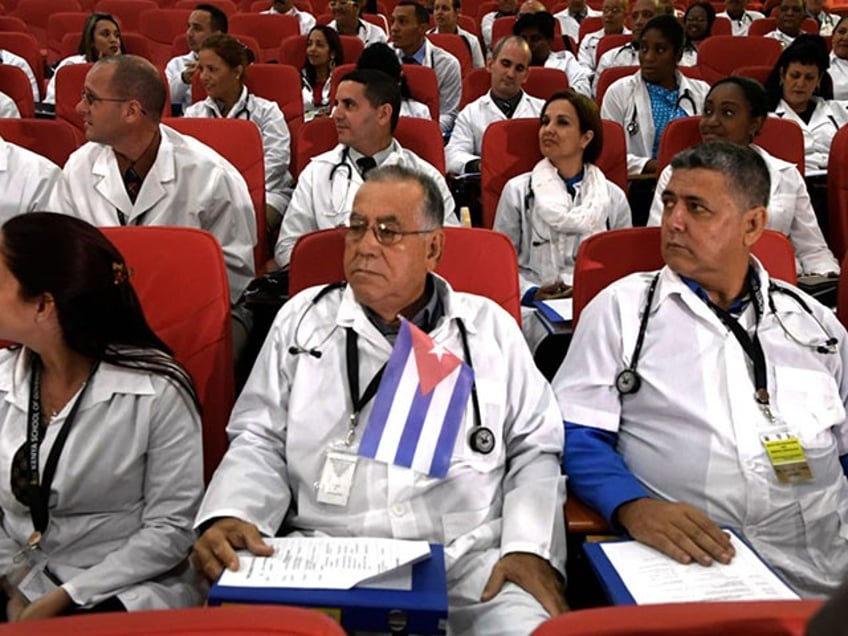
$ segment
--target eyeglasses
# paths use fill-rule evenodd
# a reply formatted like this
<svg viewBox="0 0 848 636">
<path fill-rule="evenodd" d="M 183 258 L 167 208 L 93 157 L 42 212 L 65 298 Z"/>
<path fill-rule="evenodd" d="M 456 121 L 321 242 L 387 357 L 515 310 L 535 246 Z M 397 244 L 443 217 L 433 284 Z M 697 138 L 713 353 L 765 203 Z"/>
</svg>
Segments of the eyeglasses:
<svg viewBox="0 0 848 636">
<path fill-rule="evenodd" d="M 345 7 L 356 3 L 352 0 L 330 0 L 328 4 L 331 7 Z"/>
<path fill-rule="evenodd" d="M 388 222 L 380 222 L 370 225 L 365 221 L 352 219 L 346 227 L 346 238 L 352 241 L 359 241 L 363 239 L 367 231 L 371 229 L 379 244 L 386 246 L 394 245 L 400 242 L 405 236 L 410 235 L 425 234 L 434 231 L 435 228 L 420 230 L 401 230 L 396 223 Z"/>
<path fill-rule="evenodd" d="M 123 98 L 114 98 L 100 97 L 95 95 L 89 91 L 83 90 L 81 93 L 81 98 L 88 106 L 92 106 L 96 102 L 114 102 L 118 103 L 131 101 L 129 99 Z"/>
<path fill-rule="evenodd" d="M 617 15 L 623 12 L 622 7 L 603 7 L 601 11 L 603 15 Z"/>
</svg>

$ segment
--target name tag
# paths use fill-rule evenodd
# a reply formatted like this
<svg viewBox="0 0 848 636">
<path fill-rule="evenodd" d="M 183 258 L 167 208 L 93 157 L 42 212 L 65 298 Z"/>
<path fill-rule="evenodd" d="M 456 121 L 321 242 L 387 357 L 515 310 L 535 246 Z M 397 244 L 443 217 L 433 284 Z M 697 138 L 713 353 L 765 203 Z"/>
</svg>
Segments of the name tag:
<svg viewBox="0 0 848 636">
<path fill-rule="evenodd" d="M 813 481 L 813 476 L 802 446 L 798 438 L 788 432 L 761 434 L 761 440 L 777 477 L 780 483 L 789 484 Z"/>
<path fill-rule="evenodd" d="M 327 452 L 318 485 L 317 502 L 343 507 L 347 505 L 358 459 L 357 455 L 339 451 L 331 450 Z"/>
</svg>

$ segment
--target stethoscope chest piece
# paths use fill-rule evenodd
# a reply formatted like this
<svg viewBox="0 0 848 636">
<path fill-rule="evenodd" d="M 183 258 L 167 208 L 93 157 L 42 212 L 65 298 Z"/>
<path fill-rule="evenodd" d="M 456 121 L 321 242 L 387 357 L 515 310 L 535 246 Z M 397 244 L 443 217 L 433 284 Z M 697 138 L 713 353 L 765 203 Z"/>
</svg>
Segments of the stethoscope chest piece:
<svg viewBox="0 0 848 636">
<path fill-rule="evenodd" d="M 495 445 L 495 436 L 491 429 L 487 427 L 475 427 L 469 434 L 469 445 L 474 452 L 477 452 L 485 455 L 491 453 Z"/>
<path fill-rule="evenodd" d="M 641 385 L 641 380 L 636 371 L 631 368 L 627 368 L 619 372 L 615 380 L 615 384 L 616 388 L 620 394 L 632 394 L 638 392 Z"/>
</svg>

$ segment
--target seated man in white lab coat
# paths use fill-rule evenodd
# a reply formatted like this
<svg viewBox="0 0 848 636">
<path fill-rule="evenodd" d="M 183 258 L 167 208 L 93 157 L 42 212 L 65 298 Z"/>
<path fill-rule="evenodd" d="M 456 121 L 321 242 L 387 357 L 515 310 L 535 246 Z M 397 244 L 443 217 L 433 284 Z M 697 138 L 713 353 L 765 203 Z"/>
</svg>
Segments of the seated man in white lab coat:
<svg viewBox="0 0 848 636">
<path fill-rule="evenodd" d="M 51 210 L 48 204 L 54 188 L 61 178 L 61 169 L 47 158 L 0 138 L 0 224 L 19 214 L 30 212 Z"/>
<path fill-rule="evenodd" d="M 848 334 L 830 310 L 791 285 L 773 279 L 750 250 L 765 229 L 770 176 L 764 160 L 750 147 L 715 141 L 689 149 L 672 160 L 673 174 L 663 192 L 662 251 L 666 266 L 658 273 L 636 273 L 608 286 L 584 309 L 566 359 L 552 383 L 566 424 L 565 466 L 573 492 L 633 537 L 682 563 L 727 563 L 735 557 L 725 526 L 737 531 L 801 596 L 819 596 L 835 590 L 848 570 L 848 424 L 845 413 L 848 400 Z"/>
<path fill-rule="evenodd" d="M 367 172 L 377 166 L 398 164 L 418 170 L 436 181 L 443 198 L 446 225 L 458 225 L 452 196 L 443 177 L 436 168 L 399 144 L 392 136 L 399 117 L 400 103 L 399 84 L 383 72 L 370 69 L 360 69 L 344 76 L 338 86 L 335 105 L 332 116 L 336 125 L 339 144 L 332 150 L 312 158 L 301 174 L 284 217 L 275 249 L 275 259 L 280 268 L 288 266 L 293 247 L 299 237 L 315 230 L 336 227 L 346 223 L 354 197 Z"/>
<path fill-rule="evenodd" d="M 528 43 L 532 53 L 531 66 L 537 66 L 558 69 L 566 75 L 569 87 L 587 96 L 591 96 L 591 88 L 588 72 L 570 51 L 551 51 L 555 33 L 555 22 L 551 14 L 547 12 L 537 12 L 522 14 L 513 26 L 513 34 L 524 38 Z"/>
<path fill-rule="evenodd" d="M 441 256 L 445 240 L 441 191 L 431 179 L 412 168 L 392 165 L 373 170 L 355 196 L 345 241 L 344 265 L 347 284 L 312 288 L 292 298 L 278 314 L 229 422 L 230 447 L 211 481 L 195 524 L 202 534 L 195 546 L 194 563 L 208 578 L 215 579 L 224 567 L 238 569 L 237 547 L 265 556 L 272 551 L 261 539 L 281 532 L 427 540 L 444 545 L 449 603 L 448 634 L 529 634 L 541 622 L 566 610 L 562 578 L 566 550 L 561 506 L 566 492 L 558 464 L 563 440 L 562 426 L 552 391 L 535 367 L 516 321 L 488 298 L 453 291 L 447 281 L 432 273 Z M 375 390 L 389 356 L 408 348 L 411 337 L 438 341 L 442 354 L 473 375 L 477 398 L 460 397 L 457 418 L 429 413 L 419 443 L 401 444 L 388 461 L 368 451 L 384 394 Z M 348 466 L 348 478 L 336 487 L 321 478 L 326 462 Z M 443 440 L 444 460 L 431 458 L 435 440 Z M 431 390 L 454 391 L 450 376 Z M 397 382 L 391 366 L 384 372 L 390 386 Z M 411 463 L 396 458 L 410 452 L 416 457 Z M 429 409 L 442 401 L 434 392 Z M 385 431 L 399 423 L 384 421 Z"/>
<path fill-rule="evenodd" d="M 228 33 L 228 19 L 225 13 L 215 5 L 209 4 L 198 4 L 189 16 L 186 33 L 189 52 L 183 55 L 172 58 L 166 66 L 165 73 L 169 86 L 172 107 L 181 114 L 192 104 L 191 87 L 194 75 L 198 72 L 198 51 L 205 38 L 217 33 Z"/>
<path fill-rule="evenodd" d="M 299 10 L 295 5 L 293 0 L 273 0 L 271 7 L 266 10 L 261 12 L 262 14 L 285 15 L 289 15 L 298 18 L 300 31 L 302 35 L 307 35 L 312 28 L 316 23 L 315 17 L 309 12 Z"/>
<path fill-rule="evenodd" d="M 402 0 L 392 11 L 390 32 L 392 43 L 402 63 L 425 66 L 434 70 L 437 78 L 439 93 L 440 126 L 444 135 L 450 133 L 458 113 L 462 89 L 461 69 L 458 59 L 445 50 L 432 44 L 426 37 L 430 16 L 425 6 L 411 0 Z"/>
<path fill-rule="evenodd" d="M 531 52 L 526 40 L 515 35 L 499 40 L 488 65 L 491 75 L 491 87 L 490 91 L 465 107 L 458 116 L 450 140 L 445 149 L 446 157 L 446 168 L 449 173 L 480 172 L 482 138 L 487 128 L 492 122 L 515 118 L 535 118 L 539 116 L 544 101 L 523 92 L 522 87 L 529 74 Z"/>
<path fill-rule="evenodd" d="M 134 55 L 103 57 L 86 75 L 82 99 L 76 109 L 84 120 L 87 143 L 71 155 L 64 168 L 64 174 L 51 199 L 51 209 L 81 218 L 97 226 L 136 225 L 167 225 L 199 228 L 212 233 L 221 245 L 228 272 L 231 299 L 234 303 L 254 276 L 253 248 L 257 239 L 255 213 L 245 181 L 233 166 L 209 147 L 160 123 L 160 117 L 166 97 L 165 86 L 156 68 L 148 61 Z"/>
</svg>

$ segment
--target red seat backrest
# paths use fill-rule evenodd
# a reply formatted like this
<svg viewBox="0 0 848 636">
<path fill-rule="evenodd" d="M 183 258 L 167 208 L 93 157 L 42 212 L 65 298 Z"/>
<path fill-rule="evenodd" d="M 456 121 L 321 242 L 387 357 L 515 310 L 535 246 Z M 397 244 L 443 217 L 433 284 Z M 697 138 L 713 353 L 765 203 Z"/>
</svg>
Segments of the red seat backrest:
<svg viewBox="0 0 848 636">
<path fill-rule="evenodd" d="M 184 9 L 164 9 L 160 8 L 144 11 L 139 15 L 138 32 L 148 38 L 150 49 L 151 60 L 157 67 L 164 68 L 172 56 L 172 46 L 175 39 L 178 35 L 184 35 L 187 28 L 187 22 L 192 10 Z M 185 54 L 189 49 L 185 48 L 180 54 Z"/>
<path fill-rule="evenodd" d="M 745 64 L 754 63 L 773 67 L 782 50 L 781 43 L 777 39 L 749 36 L 715 35 L 703 41 L 698 50 L 698 65 L 704 80 L 711 84 L 725 77 L 732 75 L 737 68 Z"/>
<path fill-rule="evenodd" d="M 80 101 L 86 75 L 93 65 L 88 63 L 66 65 L 57 71 L 55 86 L 55 109 L 56 119 L 67 123 L 72 127 L 78 146 L 86 142 L 82 117 L 76 112 L 76 106 Z"/>
<path fill-rule="evenodd" d="M 540 67 L 530 67 L 528 76 L 522 88 L 529 94 L 546 101 L 553 93 L 569 89 L 568 79 L 564 72 L 559 69 Z"/>
<path fill-rule="evenodd" d="M 595 32 L 603 28 L 603 24 L 601 16 L 586 16 L 580 23 L 578 34 L 578 43 L 582 41 L 585 36 L 589 33 Z"/>
<path fill-rule="evenodd" d="M 134 32 L 138 30 L 139 19 L 142 12 L 147 10 L 160 8 L 158 4 L 155 0 L 99 0 L 96 5 L 96 11 L 112 14 L 119 21 L 122 36 L 127 32 Z"/>
<path fill-rule="evenodd" d="M 777 29 L 776 17 L 767 17 L 759 19 L 753 21 L 749 29 L 749 36 L 760 37 Z M 807 17 L 801 24 L 801 31 L 812 34 L 818 34 L 819 26 L 815 19 Z"/>
<path fill-rule="evenodd" d="M 717 16 L 711 29 L 709 38 L 722 35 L 732 35 L 732 24 L 729 18 L 722 16 Z M 724 11 L 723 5 L 721 11 Z"/>
<path fill-rule="evenodd" d="M 229 32 L 237 36 L 241 34 L 247 35 L 256 39 L 260 48 L 258 61 L 265 62 L 278 59 L 279 50 L 282 42 L 285 38 L 301 34 L 298 18 L 288 15 L 268 15 L 244 13 L 239 13 L 231 17 L 229 21 Z"/>
<path fill-rule="evenodd" d="M 433 45 L 446 51 L 456 57 L 460 64 L 461 72 L 461 76 L 464 77 L 470 72 L 473 67 L 472 59 L 470 50 L 465 40 L 462 36 L 455 34 L 450 34 L 428 33 L 427 37 Z"/>
<path fill-rule="evenodd" d="M 70 126 L 64 122 L 60 121 L 43 119 L 0 119 L 0 136 L 7 141 L 26 148 L 43 156 L 56 163 L 59 167 L 63 167 L 70 154 L 76 150 L 78 146 L 76 138 Z"/>
<path fill-rule="evenodd" d="M 16 32 L 29 34 L 30 32 L 25 22 L 19 18 L 6 15 L 0 15 L 0 32 Z"/>
<path fill-rule="evenodd" d="M 22 118 L 32 118 L 35 114 L 34 101 L 32 87 L 28 78 L 22 69 L 11 65 L 0 64 L 0 90 L 12 99 L 13 99 Z"/>
<path fill-rule="evenodd" d="M 496 302 L 511 314 L 520 325 L 521 320 L 517 260 L 514 248 L 509 238 L 498 232 L 476 228 L 463 228 L 445 227 L 445 249 L 436 271 L 447 280 L 455 290 L 473 293 L 487 297 Z M 333 228 L 310 233 L 299 238 L 292 250 L 289 279 L 289 290 L 291 295 L 309 287 L 344 280 L 343 260 L 345 228 Z M 486 272 L 485 277 L 479 272 Z"/>
<path fill-rule="evenodd" d="M 19 0 L 16 7 L 11 11 L 10 15 L 20 18 L 28 25 L 30 32 L 36 39 L 41 48 L 46 49 L 48 45 L 47 36 L 47 28 L 49 17 L 56 12 L 57 6 L 56 0 Z M 82 12 L 83 8 L 77 0 L 62 0 L 60 10 L 70 12 Z"/>
<path fill-rule="evenodd" d="M 285 38 L 281 44 L 278 54 L 280 63 L 287 64 L 292 66 L 299 70 L 304 67 L 306 59 L 306 49 L 307 35 L 298 35 Z M 352 36 L 340 35 L 343 53 L 343 63 L 348 64 L 355 64 L 364 47 L 364 43 L 356 36 Z"/>
<path fill-rule="evenodd" d="M 602 72 L 598 80 L 596 88 L 596 102 L 601 108 L 604 96 L 610 85 L 622 78 L 632 75 L 640 70 L 640 66 L 623 66 L 608 68 Z"/>
<path fill-rule="evenodd" d="M 491 75 L 488 68 L 475 68 L 462 78 L 462 91 L 460 105 L 460 110 L 483 95 L 490 90 L 491 84 Z"/>
<path fill-rule="evenodd" d="M 732 75 L 737 76 L 746 77 L 754 79 L 764 85 L 766 82 L 773 68 L 772 66 L 758 65 L 746 65 L 742 66 L 738 66 L 733 70 Z"/>
<path fill-rule="evenodd" d="M 632 41 L 632 35 L 628 34 L 613 34 L 603 36 L 598 42 L 596 50 L 596 63 L 599 61 L 601 56 L 606 52 L 612 49 L 620 47 Z"/>
<path fill-rule="evenodd" d="M 191 375 L 202 407 L 204 462 L 204 473 L 207 483 L 227 448 L 226 426 L 235 397 L 233 369 L 229 287 L 221 248 L 213 235 L 197 229 L 172 227 L 110 227 L 101 229 L 123 255 L 132 273 L 131 280 L 150 326 L 173 351 L 175 357 Z"/>
<path fill-rule="evenodd" d="M 44 75 L 44 59 L 42 55 L 40 46 L 36 39 L 29 33 L 9 32 L 0 32 L 0 49 L 9 51 L 25 59 L 30 66 L 35 76 L 42 98 L 44 95 L 45 90 Z"/>
<path fill-rule="evenodd" d="M 828 243 L 837 259 L 842 260 L 848 251 L 848 160 L 848 127 L 842 127 L 833 138 L 829 158 L 827 176 L 829 227 Z M 848 295 L 840 292 L 840 307 L 848 301 Z M 848 319 L 848 314 L 844 309 L 840 314 L 844 319 Z M 848 274 L 840 278 L 848 280 Z"/>
<path fill-rule="evenodd" d="M 69 32 L 78 33 L 82 32 L 84 25 L 90 14 L 83 12 L 60 12 L 51 14 L 48 19 L 46 29 L 47 35 L 48 63 L 54 63 L 61 58 L 62 40 L 65 34 Z"/>
<path fill-rule="evenodd" d="M 208 3 L 213 5 L 220 9 L 229 17 L 234 15 L 239 11 L 239 7 L 231 0 L 209 0 Z M 178 0 L 171 5 L 177 9 L 187 9 L 194 10 L 195 6 L 200 3 L 193 0 Z"/>
</svg>

